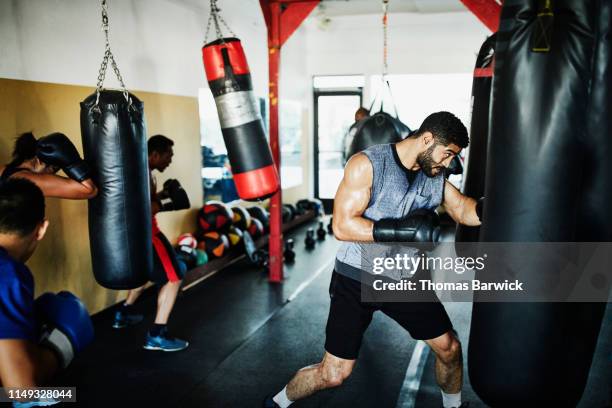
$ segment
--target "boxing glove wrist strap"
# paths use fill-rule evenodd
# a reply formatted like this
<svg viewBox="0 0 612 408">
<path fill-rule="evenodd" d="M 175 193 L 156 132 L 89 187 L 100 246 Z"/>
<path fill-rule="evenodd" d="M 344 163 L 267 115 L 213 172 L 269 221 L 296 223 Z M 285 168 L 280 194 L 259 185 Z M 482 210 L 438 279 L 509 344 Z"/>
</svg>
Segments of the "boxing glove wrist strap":
<svg viewBox="0 0 612 408">
<path fill-rule="evenodd" d="M 82 160 L 67 166 L 63 169 L 67 176 L 79 182 L 81 182 L 89 178 L 90 178 L 90 170 L 88 164 Z"/>
<path fill-rule="evenodd" d="M 72 344 L 67 336 L 57 328 L 54 328 L 49 331 L 47 330 L 43 332 L 40 341 L 40 345 L 51 350 L 57 356 L 60 366 L 64 369 L 68 366 L 74 357 L 74 350 Z"/>
<path fill-rule="evenodd" d="M 375 242 L 391 242 L 395 241 L 396 220 L 392 219 L 382 219 L 373 223 L 373 238 Z"/>
<path fill-rule="evenodd" d="M 169 197 L 164 196 L 160 196 L 158 201 L 159 201 L 161 211 L 171 211 L 174 209 L 174 205 L 173 200 Z"/>
</svg>

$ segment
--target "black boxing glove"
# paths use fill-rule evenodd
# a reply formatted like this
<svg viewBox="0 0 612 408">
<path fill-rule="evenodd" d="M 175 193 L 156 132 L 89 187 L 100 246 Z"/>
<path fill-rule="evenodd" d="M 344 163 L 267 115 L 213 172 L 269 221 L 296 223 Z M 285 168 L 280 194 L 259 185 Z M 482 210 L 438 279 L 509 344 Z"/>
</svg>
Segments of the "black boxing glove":
<svg viewBox="0 0 612 408">
<path fill-rule="evenodd" d="M 41 138 L 37 141 L 37 156 L 43 163 L 58 167 L 64 171 L 68 177 L 80 182 L 86 179 L 90 178 L 90 169 L 86 162 L 82 159 L 73 143 L 69 140 L 67 136 L 61 133 L 53 133 L 49 135 Z"/>
<path fill-rule="evenodd" d="M 484 203 L 485 197 L 480 197 L 482 198 L 478 199 L 476 205 L 475 210 L 478 217 L 481 222 L 482 222 L 483 218 L 483 213 Z"/>
<path fill-rule="evenodd" d="M 434 243 L 438 241 L 440 230 L 440 224 L 438 214 L 431 210 L 419 209 L 412 212 L 404 218 L 400 219 L 384 219 L 374 222 L 373 235 L 374 241 L 379 242 L 404 242 L 427 243 Z"/>
<path fill-rule="evenodd" d="M 190 202 L 187 194 L 180 184 L 178 180 L 174 179 L 169 179 L 164 182 L 163 189 L 159 194 L 160 211 L 174 211 L 190 208 Z"/>
</svg>

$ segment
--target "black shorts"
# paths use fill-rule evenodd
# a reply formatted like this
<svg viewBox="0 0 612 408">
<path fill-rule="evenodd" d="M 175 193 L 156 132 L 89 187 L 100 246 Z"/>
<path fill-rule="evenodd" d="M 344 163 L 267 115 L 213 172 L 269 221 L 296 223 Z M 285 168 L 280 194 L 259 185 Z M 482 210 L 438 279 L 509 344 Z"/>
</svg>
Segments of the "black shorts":
<svg viewBox="0 0 612 408">
<path fill-rule="evenodd" d="M 183 272 L 179 264 L 173 247 L 163 233 L 159 232 L 153 234 L 153 252 L 154 256 L 153 263 L 153 269 L 151 277 L 152 281 L 158 284 L 164 284 L 169 281 L 176 282 L 183 279 Z"/>
<path fill-rule="evenodd" d="M 407 330 L 414 339 L 425 340 L 435 338 L 447 332 L 452 330 L 452 325 L 444 307 L 439 301 L 421 302 L 361 302 L 361 283 L 334 271 L 332 277 L 329 290 L 331 299 L 330 310 L 326 328 L 326 335 L 325 350 L 336 357 L 353 360 L 357 358 L 361 344 L 363 335 L 370 323 L 374 312 L 379 310 L 394 320 Z"/>
</svg>

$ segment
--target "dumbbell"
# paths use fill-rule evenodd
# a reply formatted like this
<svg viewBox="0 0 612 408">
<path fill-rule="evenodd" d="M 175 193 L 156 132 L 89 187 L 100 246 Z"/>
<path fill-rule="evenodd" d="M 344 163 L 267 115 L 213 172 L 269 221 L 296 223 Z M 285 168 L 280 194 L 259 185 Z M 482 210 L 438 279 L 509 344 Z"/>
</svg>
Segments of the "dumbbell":
<svg viewBox="0 0 612 408">
<path fill-rule="evenodd" d="M 330 217 L 330 220 L 328 225 L 327 226 L 327 231 L 329 234 L 333 234 L 333 227 L 332 225 L 333 217 Z"/>
<path fill-rule="evenodd" d="M 268 266 L 269 259 L 269 255 L 268 251 L 262 249 L 258 249 L 253 253 L 253 257 L 252 261 L 256 266 L 264 268 Z"/>
<path fill-rule="evenodd" d="M 288 239 L 285 243 L 284 254 L 283 252 L 285 262 L 289 263 L 293 263 L 295 260 L 295 252 L 293 251 L 294 245 L 294 240 L 292 239 Z"/>
<path fill-rule="evenodd" d="M 315 233 L 313 228 L 309 228 L 307 231 L 305 241 L 305 245 L 308 250 L 314 249 L 316 242 L 314 237 Z"/>
<path fill-rule="evenodd" d="M 320 222 L 319 223 L 319 227 L 317 230 L 317 239 L 320 241 L 325 240 L 327 233 L 324 227 L 324 225 L 322 221 Z"/>
</svg>

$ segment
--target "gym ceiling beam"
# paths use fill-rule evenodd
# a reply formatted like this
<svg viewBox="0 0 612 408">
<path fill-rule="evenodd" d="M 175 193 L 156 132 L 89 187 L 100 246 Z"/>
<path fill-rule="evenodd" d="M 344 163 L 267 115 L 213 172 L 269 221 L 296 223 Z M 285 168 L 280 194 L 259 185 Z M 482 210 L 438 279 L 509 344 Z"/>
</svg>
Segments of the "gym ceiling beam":
<svg viewBox="0 0 612 408">
<path fill-rule="evenodd" d="M 498 31 L 501 10 L 501 0 L 499 2 L 495 0 L 460 0 L 466 7 L 470 11 L 490 30 L 494 33 Z"/>
</svg>

